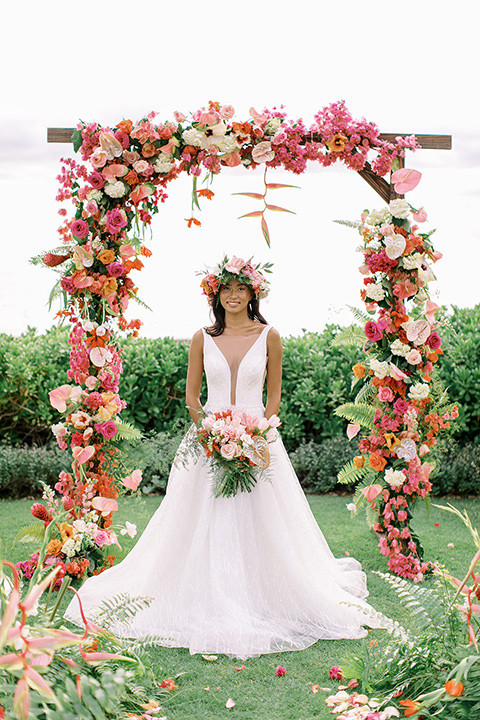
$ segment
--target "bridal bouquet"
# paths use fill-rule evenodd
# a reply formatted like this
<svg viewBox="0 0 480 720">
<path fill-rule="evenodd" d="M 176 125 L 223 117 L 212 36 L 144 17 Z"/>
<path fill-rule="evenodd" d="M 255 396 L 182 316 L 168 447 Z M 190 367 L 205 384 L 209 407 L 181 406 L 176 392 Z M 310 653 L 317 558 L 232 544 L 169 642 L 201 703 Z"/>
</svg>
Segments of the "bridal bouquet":
<svg viewBox="0 0 480 720">
<path fill-rule="evenodd" d="M 207 415 L 202 419 L 197 430 L 197 440 L 205 450 L 207 456 L 212 458 L 215 483 L 215 497 L 230 497 L 239 492 L 250 492 L 256 483 L 259 474 L 254 472 L 256 468 L 265 469 L 270 465 L 269 444 L 275 441 L 277 435 L 275 430 L 281 423 L 275 414 L 268 419 L 255 417 L 231 410 Z"/>
</svg>

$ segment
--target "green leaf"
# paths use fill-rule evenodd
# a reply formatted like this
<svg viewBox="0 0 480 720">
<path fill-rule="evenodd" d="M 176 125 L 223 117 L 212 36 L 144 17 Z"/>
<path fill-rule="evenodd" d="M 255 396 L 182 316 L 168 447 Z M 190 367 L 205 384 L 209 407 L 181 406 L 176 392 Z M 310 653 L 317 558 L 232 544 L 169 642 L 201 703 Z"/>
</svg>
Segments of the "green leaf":
<svg viewBox="0 0 480 720">
<path fill-rule="evenodd" d="M 118 439 L 125 440 L 129 441 L 129 442 L 142 440 L 144 436 L 140 430 L 130 423 L 126 421 L 120 420 L 117 424 L 117 435 Z"/>
<path fill-rule="evenodd" d="M 83 140 L 81 131 L 77 129 L 75 129 L 72 134 L 72 138 L 73 148 L 75 152 L 78 152 L 82 144 Z"/>
<path fill-rule="evenodd" d="M 337 415 L 353 423 L 357 423 L 363 427 L 370 428 L 373 424 L 375 412 L 375 407 L 361 403 L 358 404 L 354 403 L 346 403 L 336 408 L 334 412 Z"/>
<path fill-rule="evenodd" d="M 347 346 L 352 346 L 361 347 L 365 344 L 366 338 L 363 329 L 357 326 L 350 326 L 343 329 L 343 330 L 336 334 L 331 343 L 332 347 Z"/>
<path fill-rule="evenodd" d="M 337 475 L 337 481 L 342 484 L 355 484 L 364 478 L 366 472 L 365 468 L 357 468 L 354 464 L 353 460 L 351 460 L 341 469 Z"/>
<path fill-rule="evenodd" d="M 21 528 L 17 534 L 12 544 L 12 549 L 18 542 L 25 543 L 34 543 L 41 544 L 44 537 L 45 531 L 44 526 L 40 523 L 34 523 L 28 525 Z"/>
</svg>

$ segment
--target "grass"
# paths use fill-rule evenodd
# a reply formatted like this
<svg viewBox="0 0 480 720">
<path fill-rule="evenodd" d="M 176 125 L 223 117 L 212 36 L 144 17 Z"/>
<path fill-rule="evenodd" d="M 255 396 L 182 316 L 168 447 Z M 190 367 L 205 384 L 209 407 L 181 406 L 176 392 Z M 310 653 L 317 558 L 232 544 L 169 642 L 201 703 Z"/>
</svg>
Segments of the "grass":
<svg viewBox="0 0 480 720">
<path fill-rule="evenodd" d="M 243 671 L 234 670 L 243 664 L 221 655 L 216 662 L 207 662 L 200 656 L 191 656 L 186 649 L 155 648 L 151 654 L 160 679 L 178 676 L 178 689 L 163 706 L 169 720 L 215 720 L 232 716 L 240 720 L 325 720 L 331 717 L 324 702 L 325 692 L 312 693 L 311 685 L 316 684 L 336 690 L 337 684 L 329 679 L 328 670 L 333 665 L 339 665 L 345 653 L 360 650 L 362 641 L 320 641 L 304 651 L 266 655 L 246 661 Z M 377 609 L 401 621 L 404 617 L 394 593 L 372 570 L 387 571 L 386 559 L 379 554 L 376 539 L 361 515 L 351 520 L 344 506 L 351 499 L 345 496 L 309 496 L 309 504 L 335 556 L 341 557 L 348 553 L 360 561 L 368 577 L 371 604 Z M 473 545 L 468 531 L 457 518 L 432 506 L 429 513 L 424 504 L 418 503 L 412 523 L 425 548 L 425 558 L 446 566 L 457 577 L 464 573 L 473 554 Z M 11 545 L 20 527 L 31 522 L 30 500 L 0 502 L 0 532 L 4 556 L 15 562 L 25 558 L 36 547 L 18 544 L 11 550 Z M 160 502 L 159 496 L 122 499 L 117 517 L 118 522 L 129 520 L 136 523 L 140 534 Z M 467 509 L 474 526 L 480 526 L 480 499 L 450 500 L 458 509 Z M 277 664 L 288 669 L 284 677 L 275 677 Z M 227 710 L 224 703 L 231 697 L 237 703 L 233 709 Z M 127 538 L 123 546 L 127 550 L 136 542 Z M 447 500 L 438 499 L 437 504 L 446 505 Z M 448 548 L 448 543 L 454 543 L 454 549 Z M 371 638 L 380 631 L 373 631 Z"/>
</svg>

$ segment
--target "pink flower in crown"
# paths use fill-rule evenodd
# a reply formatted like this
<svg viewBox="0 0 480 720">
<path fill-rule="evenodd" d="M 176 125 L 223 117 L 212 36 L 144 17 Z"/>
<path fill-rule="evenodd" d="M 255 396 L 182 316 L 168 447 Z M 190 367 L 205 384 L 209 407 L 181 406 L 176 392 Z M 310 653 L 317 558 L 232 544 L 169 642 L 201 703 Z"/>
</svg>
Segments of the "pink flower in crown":
<svg viewBox="0 0 480 720">
<path fill-rule="evenodd" d="M 245 260 L 233 256 L 224 266 L 227 271 L 233 274 L 239 274 L 242 269 L 246 265 Z"/>
</svg>

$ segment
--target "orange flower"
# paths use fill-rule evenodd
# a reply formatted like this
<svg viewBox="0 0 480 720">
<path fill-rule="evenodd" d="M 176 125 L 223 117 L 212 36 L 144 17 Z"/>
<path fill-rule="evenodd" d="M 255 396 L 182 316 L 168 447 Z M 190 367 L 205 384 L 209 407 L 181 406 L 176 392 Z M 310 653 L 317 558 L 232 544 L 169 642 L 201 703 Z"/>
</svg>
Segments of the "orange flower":
<svg viewBox="0 0 480 720">
<path fill-rule="evenodd" d="M 345 142 L 347 142 L 348 138 L 340 133 L 338 133 L 325 143 L 331 152 L 339 152 L 343 151 L 345 146 Z"/>
<path fill-rule="evenodd" d="M 386 460 L 377 453 L 371 453 L 369 460 L 369 464 L 371 468 L 378 472 L 383 470 L 386 464 Z"/>
<path fill-rule="evenodd" d="M 405 708 L 404 712 L 406 717 L 410 717 L 416 714 L 420 710 L 422 706 L 417 701 L 413 701 L 409 699 L 405 700 L 400 700 L 400 704 L 404 706 Z"/>
<path fill-rule="evenodd" d="M 354 374 L 358 379 L 362 379 L 365 375 L 366 367 L 360 363 L 356 363 L 353 367 L 352 369 Z"/>
<path fill-rule="evenodd" d="M 132 129 L 134 123 L 130 120 L 124 120 L 120 122 L 116 126 L 119 131 L 124 132 L 128 135 Z"/>
<path fill-rule="evenodd" d="M 160 152 L 158 148 L 152 143 L 146 143 L 143 147 L 141 153 L 144 158 L 149 158 L 153 157 L 159 153 Z"/>
<path fill-rule="evenodd" d="M 115 278 L 109 277 L 104 283 L 102 287 L 101 294 L 102 296 L 106 297 L 117 290 L 118 284 L 117 286 L 117 281 Z"/>
<path fill-rule="evenodd" d="M 394 450 L 399 444 L 400 446 L 400 440 L 396 437 L 394 433 L 386 433 L 384 437 L 385 437 L 386 443 L 389 450 Z"/>
<path fill-rule="evenodd" d="M 357 469 L 360 469 L 364 467 L 365 461 L 364 457 L 362 456 L 355 456 L 353 459 L 354 464 Z"/>
<path fill-rule="evenodd" d="M 61 533 L 62 541 L 64 541 L 68 539 L 73 537 L 74 533 L 74 527 L 65 522 L 64 522 L 60 524 L 59 528 Z"/>
<path fill-rule="evenodd" d="M 63 542 L 58 539 L 52 539 L 48 544 L 46 549 L 47 553 L 57 556 L 62 552 L 62 543 Z"/>
<path fill-rule="evenodd" d="M 197 219 L 193 217 L 184 220 L 187 222 L 189 228 L 191 228 L 192 224 L 199 226 L 201 225 L 201 222 Z"/>
<path fill-rule="evenodd" d="M 139 183 L 141 181 L 140 180 L 137 174 L 134 170 L 130 170 L 125 176 L 123 179 L 130 185 L 134 185 Z"/>
<path fill-rule="evenodd" d="M 444 686 L 448 694 L 454 697 L 459 697 L 463 693 L 464 687 L 463 683 L 459 680 L 451 679 L 446 682 Z"/>
<path fill-rule="evenodd" d="M 214 197 L 214 192 L 208 189 L 203 189 L 196 191 L 199 197 L 205 197 L 208 199 L 212 199 L 213 195 Z"/>
<path fill-rule="evenodd" d="M 142 245 L 140 248 L 140 254 L 143 256 L 147 257 L 151 257 L 152 253 L 152 251 L 146 247 Z"/>
<path fill-rule="evenodd" d="M 115 259 L 115 255 L 114 251 L 107 249 L 103 249 L 97 256 L 97 258 L 102 264 L 107 265 L 114 261 Z"/>
</svg>

